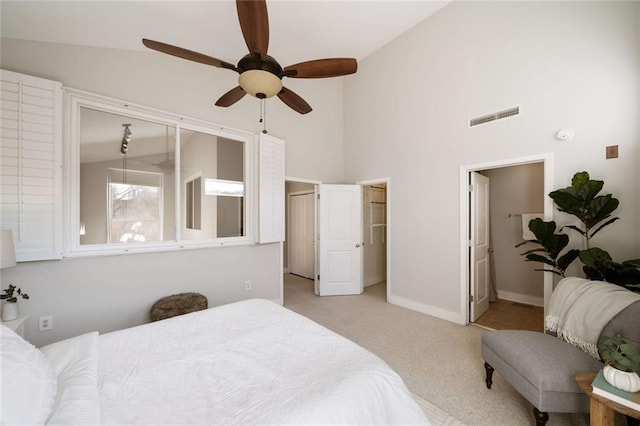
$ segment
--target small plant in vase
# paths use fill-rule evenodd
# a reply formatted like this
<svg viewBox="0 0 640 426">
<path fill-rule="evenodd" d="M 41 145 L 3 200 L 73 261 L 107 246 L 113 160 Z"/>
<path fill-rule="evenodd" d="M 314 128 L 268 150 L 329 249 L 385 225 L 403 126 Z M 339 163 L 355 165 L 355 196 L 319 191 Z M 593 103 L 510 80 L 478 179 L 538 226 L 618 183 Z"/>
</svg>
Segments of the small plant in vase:
<svg viewBox="0 0 640 426">
<path fill-rule="evenodd" d="M 607 382 L 615 387 L 628 392 L 636 392 L 640 390 L 640 377 L 637 372 L 640 372 L 640 355 L 634 346 L 617 336 L 613 336 L 602 342 L 599 346 L 600 355 L 605 365 L 603 372 L 604 377 Z"/>
<path fill-rule="evenodd" d="M 1 295 L 0 294 L 0 299 L 5 301 L 2 307 L 2 321 L 9 321 L 14 320 L 19 317 L 17 301 L 19 297 L 28 300 L 29 298 L 28 294 L 21 291 L 22 290 L 11 283 L 8 288 L 4 289 Z"/>
</svg>

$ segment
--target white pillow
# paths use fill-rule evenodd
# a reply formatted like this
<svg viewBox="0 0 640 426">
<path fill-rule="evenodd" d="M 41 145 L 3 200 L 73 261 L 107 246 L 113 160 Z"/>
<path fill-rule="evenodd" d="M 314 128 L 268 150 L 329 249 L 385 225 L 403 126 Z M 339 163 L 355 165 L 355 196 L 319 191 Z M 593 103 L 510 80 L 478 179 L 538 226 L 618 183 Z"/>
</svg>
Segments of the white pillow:
<svg viewBox="0 0 640 426">
<path fill-rule="evenodd" d="M 51 364 L 38 349 L 6 326 L 0 324 L 0 369 L 2 386 L 0 392 L 0 424 L 44 424 L 51 412 L 55 400 L 57 383 L 56 376 Z"/>
<path fill-rule="evenodd" d="M 57 394 L 51 414 L 47 421 L 47 425 L 92 425 L 100 423 L 99 397 L 98 386 L 98 332 L 92 332 L 51 344 L 40 348 L 45 357 L 50 361 L 57 375 Z"/>
</svg>

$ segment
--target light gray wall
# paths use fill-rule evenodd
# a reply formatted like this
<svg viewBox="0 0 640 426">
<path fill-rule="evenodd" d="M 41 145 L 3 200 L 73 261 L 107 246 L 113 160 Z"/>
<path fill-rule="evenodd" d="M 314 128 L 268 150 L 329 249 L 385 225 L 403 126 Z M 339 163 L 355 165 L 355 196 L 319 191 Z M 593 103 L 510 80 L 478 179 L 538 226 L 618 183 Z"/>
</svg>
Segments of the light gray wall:
<svg viewBox="0 0 640 426">
<path fill-rule="evenodd" d="M 359 63 L 358 77 L 345 82 L 345 175 L 347 182 L 389 176 L 393 184 L 391 214 L 391 301 L 445 318 L 459 320 L 461 307 L 460 234 L 460 167 L 545 153 L 553 153 L 553 187 L 566 187 L 574 173 L 583 169 L 605 182 L 605 189 L 622 200 L 617 213 L 622 219 L 595 237 L 617 259 L 637 258 L 640 253 L 640 182 L 637 177 L 640 159 L 640 84 L 640 2 L 454 2 Z M 521 105 L 521 115 L 469 129 L 468 119 L 515 105 Z M 561 143 L 553 135 L 565 126 L 575 128 L 575 139 Z M 605 145 L 619 144 L 620 158 L 605 161 Z M 553 215 L 560 223 L 568 223 L 568 216 L 557 212 Z"/>
<path fill-rule="evenodd" d="M 534 270 L 542 268 L 542 263 L 526 262 L 521 254 L 535 245 L 527 245 L 516 248 L 515 245 L 523 241 L 523 232 L 522 213 L 542 213 L 544 209 L 544 170 L 543 163 L 531 164 L 499 168 L 483 171 L 490 180 L 490 212 L 492 245 L 495 269 L 495 280 L 498 298 L 542 306 L 544 305 L 543 292 L 543 272 Z"/>
<path fill-rule="evenodd" d="M 14 282 L 32 297 L 21 306 L 30 314 L 26 324 L 26 337 L 37 346 L 92 330 L 105 332 L 147 321 L 149 307 L 161 296 L 186 291 L 199 291 L 207 295 L 211 306 L 251 297 L 281 298 L 281 244 L 261 245 L 68 260 L 23 263 L 1 272 L 1 287 Z M 1 68 L 59 81 L 64 85 L 255 133 L 263 130 L 259 121 L 259 102 L 249 96 L 227 109 L 214 107 L 215 100 L 237 84 L 237 74 L 152 52 L 138 52 L 2 39 Z M 269 133 L 286 140 L 286 175 L 303 176 L 328 182 L 341 182 L 343 178 L 343 130 L 343 79 L 289 80 L 284 84 L 306 99 L 315 111 L 302 117 L 275 98 L 267 101 Z M 37 318 L 43 315 L 53 315 L 54 330 L 37 333 Z M 246 280 L 252 281 L 252 291 L 244 290 Z"/>
</svg>

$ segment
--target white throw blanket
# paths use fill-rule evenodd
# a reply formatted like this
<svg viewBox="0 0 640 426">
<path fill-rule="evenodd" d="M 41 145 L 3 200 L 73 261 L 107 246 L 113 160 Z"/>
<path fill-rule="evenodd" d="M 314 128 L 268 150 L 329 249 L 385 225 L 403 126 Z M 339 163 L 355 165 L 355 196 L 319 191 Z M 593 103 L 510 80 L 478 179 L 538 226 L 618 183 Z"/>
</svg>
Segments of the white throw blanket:
<svg viewBox="0 0 640 426">
<path fill-rule="evenodd" d="M 585 351 L 595 358 L 600 359 L 597 347 L 597 341 L 602 331 L 608 322 L 623 309 L 640 299 L 639 295 L 617 285 L 599 281 L 591 281 L 583 278 L 569 277 L 560 281 L 552 294 L 545 320 L 545 330 L 556 333 L 559 338 Z"/>
</svg>

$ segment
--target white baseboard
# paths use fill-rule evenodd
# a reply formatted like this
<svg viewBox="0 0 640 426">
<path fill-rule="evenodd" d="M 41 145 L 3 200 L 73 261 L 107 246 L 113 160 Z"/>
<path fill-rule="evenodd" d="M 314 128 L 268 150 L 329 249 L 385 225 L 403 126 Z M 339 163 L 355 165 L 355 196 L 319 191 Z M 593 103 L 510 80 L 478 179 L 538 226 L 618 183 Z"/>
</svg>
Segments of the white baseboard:
<svg viewBox="0 0 640 426">
<path fill-rule="evenodd" d="M 399 306 L 438 318 L 459 324 L 460 324 L 460 316 L 459 312 L 455 312 L 410 300 L 399 296 L 389 295 L 387 302 Z"/>
<path fill-rule="evenodd" d="M 366 287 L 374 285 L 379 283 L 385 281 L 386 277 L 383 275 L 375 275 L 377 276 L 365 277 L 364 282 L 364 287 Z"/>
<path fill-rule="evenodd" d="M 544 298 L 516 293 L 498 290 L 498 298 L 504 300 L 536 306 L 543 307 L 544 305 Z"/>
</svg>

